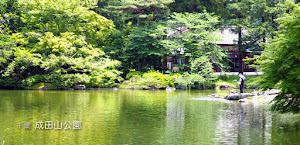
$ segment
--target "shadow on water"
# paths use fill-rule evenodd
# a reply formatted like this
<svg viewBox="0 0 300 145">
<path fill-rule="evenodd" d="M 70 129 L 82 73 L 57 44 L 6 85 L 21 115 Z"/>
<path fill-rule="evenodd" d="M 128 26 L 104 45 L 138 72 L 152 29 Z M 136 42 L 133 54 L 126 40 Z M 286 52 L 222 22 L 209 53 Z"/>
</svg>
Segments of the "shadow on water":
<svg viewBox="0 0 300 145">
<path fill-rule="evenodd" d="M 188 92 L 184 91 L 167 92 L 165 91 L 142 91 L 122 90 L 118 91 L 110 90 L 103 90 L 99 91 L 0 91 L 0 144 L 43 144 L 153 144 L 265 144 L 294 144 L 300 142 L 300 115 L 286 114 L 279 114 L 268 111 L 268 106 L 259 105 L 251 103 L 242 103 L 220 99 L 215 99 L 204 97 L 217 92 L 213 90 L 195 91 Z M 80 120 L 82 123 L 82 130 L 41 130 L 35 129 L 35 123 L 39 121 L 69 121 Z M 31 130 L 26 130 L 18 127 L 17 123 L 31 122 Z"/>
</svg>

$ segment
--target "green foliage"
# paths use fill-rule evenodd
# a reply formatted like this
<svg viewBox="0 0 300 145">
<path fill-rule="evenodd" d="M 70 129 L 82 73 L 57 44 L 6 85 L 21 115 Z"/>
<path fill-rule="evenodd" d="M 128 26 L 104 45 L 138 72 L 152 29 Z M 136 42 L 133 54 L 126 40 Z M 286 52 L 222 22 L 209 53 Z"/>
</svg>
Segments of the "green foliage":
<svg viewBox="0 0 300 145">
<path fill-rule="evenodd" d="M 52 32 L 55 36 L 60 35 L 60 33 L 71 32 L 82 35 L 86 37 L 86 41 L 90 43 L 96 44 L 100 47 L 106 44 L 106 36 L 110 34 L 114 26 L 112 21 L 107 19 L 91 10 L 90 9 L 96 7 L 96 0 L 83 1 L 79 0 L 60 0 L 56 1 L 52 0 L 42 0 L 38 1 L 34 0 L 30 0 L 28 1 L 20 1 L 20 7 L 23 12 L 22 17 L 23 22 L 26 23 L 26 27 L 23 27 L 24 31 L 34 31 L 39 33 L 48 32 Z"/>
<path fill-rule="evenodd" d="M 215 42 L 219 39 L 214 33 L 219 25 L 235 25 L 235 32 L 241 34 L 238 42 L 240 53 L 248 48 L 259 49 L 269 43 L 259 46 L 260 42 L 267 42 L 267 38 L 273 37 L 278 27 L 278 23 L 274 19 L 280 17 L 283 11 L 282 0 L 277 1 L 271 0 L 226 1 L 218 0 L 202 1 L 174 0 L 154 0 L 30 0 L 1 0 L 0 5 L 0 87 L 9 88 L 29 88 L 46 82 L 57 88 L 70 88 L 82 83 L 87 87 L 113 87 L 122 80 L 120 70 L 128 73 L 123 84 L 131 87 L 148 89 L 152 87 L 163 88 L 168 85 L 175 86 L 179 84 L 188 88 L 214 81 L 216 77 L 211 66 L 216 65 L 220 68 L 226 69 L 227 55 Z M 280 72 L 286 72 L 295 79 L 298 72 L 296 64 L 300 64 L 293 58 L 299 58 L 297 50 L 288 49 L 298 47 L 298 29 L 293 29 L 294 33 L 288 28 L 296 27 L 297 15 L 292 13 L 279 21 L 282 29 L 268 47 L 268 51 L 257 62 L 265 70 L 271 72 L 271 67 L 266 67 L 272 64 L 272 68 L 278 67 Z M 152 69 L 164 71 L 163 62 L 165 55 L 173 56 L 177 58 L 189 58 L 190 63 L 180 67 L 189 72 L 182 75 L 167 75 L 156 72 L 141 73 Z M 273 81 L 266 81 L 262 84 L 265 88 L 277 83 L 282 88 L 289 86 L 288 90 L 282 90 L 287 94 L 293 94 L 296 87 L 282 80 L 288 78 L 275 77 L 274 70 Z M 178 48 L 184 48 L 184 54 L 178 53 Z M 174 12 L 169 16 L 169 4 Z M 280 50 L 280 55 L 284 55 L 285 60 L 278 59 Z M 290 11 L 296 11 L 290 7 L 296 7 L 289 3 Z M 117 26 L 118 30 L 114 28 L 113 20 Z M 138 70 L 134 72 L 128 71 L 132 69 Z M 248 30 L 242 35 L 242 30 Z"/>
<path fill-rule="evenodd" d="M 151 71 L 147 73 L 144 73 L 142 77 L 146 79 L 151 79 L 158 80 L 163 83 L 163 84 L 168 85 L 167 78 L 168 76 L 164 74 L 154 71 Z"/>
<path fill-rule="evenodd" d="M 0 88 L 9 89 L 17 89 L 21 88 L 21 84 L 20 81 L 18 81 L 14 79 L 13 78 L 0 76 Z"/>
<path fill-rule="evenodd" d="M 40 1 L 32 0 L 27 1 L 17 1 L 22 13 L 20 15 L 25 26 L 21 28 L 19 32 L 5 35 L 1 35 L 0 44 L 0 73 L 5 79 L 10 78 L 21 84 L 23 88 L 29 88 L 33 86 L 37 83 L 50 83 L 57 88 L 68 88 L 73 87 L 77 84 L 83 84 L 88 87 L 111 87 L 116 86 L 116 83 L 123 80 L 120 76 L 121 72 L 116 69 L 120 64 L 120 61 L 110 60 L 100 48 L 112 43 L 107 37 L 115 31 L 112 21 L 105 18 L 90 10 L 95 7 L 96 1 L 88 0 L 90 1 L 72 0 L 63 1 L 45 0 Z M 7 84 L 0 86 L 1 87 L 8 87 Z"/>
<path fill-rule="evenodd" d="M 229 77 L 230 76 L 226 74 L 224 75 L 219 77 L 219 79 L 226 81 L 228 81 Z"/>
<path fill-rule="evenodd" d="M 228 14 L 225 18 L 225 25 L 235 26 L 231 30 L 238 35 L 237 48 L 238 46 L 238 55 L 240 72 L 243 72 L 243 60 L 242 60 L 244 53 L 247 49 L 253 51 L 261 51 L 265 49 L 260 46 L 261 43 L 265 43 L 268 39 L 273 37 L 275 31 L 278 27 L 278 24 L 274 20 L 280 17 L 283 12 L 283 8 L 281 4 L 282 4 L 284 0 L 233 0 L 228 3 L 227 8 Z"/>
<path fill-rule="evenodd" d="M 133 16 L 128 17 L 130 20 L 123 22 L 130 24 L 126 29 L 122 25 L 123 30 L 119 33 L 115 33 L 110 37 L 115 37 L 112 46 L 104 47 L 104 51 L 113 58 L 122 61 L 123 71 L 128 71 L 129 69 L 133 69 L 146 72 L 148 69 L 164 70 L 162 63 L 163 57 L 165 55 L 178 55 L 177 53 L 173 54 L 173 52 L 177 52 L 177 48 L 184 48 L 185 52 L 184 56 L 188 56 L 192 59 L 196 59 L 200 56 L 208 56 L 212 63 L 213 63 L 221 68 L 226 68 L 226 59 L 227 55 L 221 50 L 223 49 L 215 44 L 218 38 L 212 32 L 216 31 L 216 26 L 218 25 L 219 21 L 217 16 L 213 16 L 208 13 L 175 13 L 169 16 L 171 18 L 165 18 L 153 23 L 147 21 L 149 15 L 153 14 L 152 17 L 158 15 L 163 12 L 158 10 L 167 9 L 167 5 L 173 1 L 134 1 L 128 0 L 120 2 L 112 1 L 106 1 L 102 0 L 98 2 L 108 7 L 102 9 L 108 14 L 109 5 L 113 11 L 115 11 L 110 13 L 115 18 L 113 13 L 117 10 L 122 10 L 122 19 L 128 16 L 130 12 Z M 137 20 L 144 20 L 143 25 L 136 27 L 130 27 L 131 25 L 128 21 L 132 21 L 135 14 L 139 16 Z M 170 32 L 177 32 L 179 28 L 185 28 L 188 30 L 183 33 L 176 34 L 176 36 L 170 36 Z M 151 13 L 152 7 L 156 8 L 155 13 Z M 144 14 L 148 16 L 142 18 Z M 187 66 L 188 71 L 190 66 Z"/>
<path fill-rule="evenodd" d="M 106 88 L 109 87 L 113 87 L 116 85 L 114 79 L 117 79 L 118 76 L 106 76 L 92 75 L 82 74 L 76 73 L 78 74 L 61 74 L 41 75 L 36 75 L 25 78 L 27 79 L 22 80 L 22 87 L 29 89 L 34 88 L 37 84 L 42 83 L 48 83 L 52 84 L 55 88 L 59 89 L 70 88 L 75 88 L 76 85 L 81 84 L 82 84 L 89 88 L 92 87 L 102 87 Z"/>
<path fill-rule="evenodd" d="M 126 88 L 143 89 L 148 89 L 155 88 L 160 89 L 165 88 L 168 86 L 174 86 L 174 80 L 179 76 L 178 74 L 170 75 L 163 74 L 155 71 L 152 71 L 145 73 L 141 76 L 142 75 L 136 75 L 132 76 L 129 80 L 124 81 L 121 86 L 122 88 Z"/>
<path fill-rule="evenodd" d="M 202 56 L 192 61 L 191 66 L 191 72 L 194 73 L 198 74 L 202 76 L 206 79 L 210 81 L 211 80 L 216 77 L 215 72 L 214 74 L 212 63 L 211 63 L 209 58 L 206 56 Z"/>
<path fill-rule="evenodd" d="M 29 89 L 31 89 L 35 90 L 44 89 L 48 89 L 52 90 L 56 88 L 51 84 L 47 83 L 38 83 L 36 84 Z"/>
<path fill-rule="evenodd" d="M 225 75 L 223 76 L 219 76 L 218 79 L 213 82 L 214 83 L 217 85 L 215 86 L 228 85 L 235 87 L 239 87 L 239 84 L 233 80 L 239 81 L 239 76 L 231 76 Z M 263 76 L 245 76 L 247 80 L 247 81 L 243 83 L 245 83 L 245 87 L 247 88 L 258 87 L 258 80 Z"/>
<path fill-rule="evenodd" d="M 229 0 L 175 0 L 175 2 L 171 4 L 170 5 L 170 9 L 175 12 L 182 12 L 180 13 L 187 12 L 196 12 L 200 13 L 206 11 L 212 13 L 214 13 L 220 16 L 226 16 L 228 13 L 225 8 L 226 5 L 228 4 Z"/>
<path fill-rule="evenodd" d="M 133 14 L 133 17 L 135 17 L 137 21 L 136 23 L 138 27 L 141 19 L 145 21 L 142 22 L 145 24 L 149 23 L 148 20 L 156 21 L 156 20 L 158 16 L 162 17 L 168 13 L 168 5 L 173 2 L 175 1 L 173 0 L 124 0 L 117 6 L 113 6 L 114 9 L 122 10 L 125 13 L 129 13 Z"/>
<path fill-rule="evenodd" d="M 205 56 L 209 58 L 211 62 L 217 65 L 221 68 L 225 68 L 224 66 L 227 55 L 221 50 L 223 50 L 220 46 L 216 45 L 216 41 L 220 38 L 213 33 L 211 33 L 217 30 L 216 28 L 219 21 L 217 16 L 214 16 L 208 13 L 204 12 L 205 13 L 174 13 L 171 15 L 171 19 L 166 22 L 166 26 L 160 29 L 164 28 L 168 33 L 167 38 L 161 42 L 164 47 L 169 49 L 169 55 L 173 54 L 178 55 L 178 48 L 184 48 L 185 56 L 190 57 L 192 61 L 198 58 L 198 57 Z"/>
<path fill-rule="evenodd" d="M 283 112 L 299 112 L 300 93 L 299 89 L 300 87 L 300 79 L 299 75 L 300 71 L 300 35 L 300 9 L 299 4 L 295 4 L 291 1 L 286 1 L 286 9 L 287 13 L 284 14 L 284 17 L 277 19 L 280 25 L 280 29 L 277 33 L 276 37 L 274 37 L 267 46 L 266 51 L 257 59 L 256 63 L 260 64 L 261 67 L 265 74 L 260 80 L 260 86 L 266 89 L 274 87 L 276 85 L 281 89 L 281 93 L 274 100 L 274 109 Z"/>
<path fill-rule="evenodd" d="M 143 71 L 145 71 L 150 68 L 151 69 L 160 69 L 162 65 L 162 56 L 167 53 L 165 49 L 161 44 L 159 39 L 158 38 L 156 29 L 157 25 L 153 24 L 153 25 L 142 26 L 134 28 L 130 33 L 128 37 L 129 41 L 126 45 L 124 53 L 122 57 L 125 58 L 124 61 L 127 66 L 128 67 L 132 69 Z"/>
<path fill-rule="evenodd" d="M 195 83 L 196 83 L 200 84 L 205 82 L 205 79 L 203 78 L 204 77 L 198 74 L 190 74 L 186 72 L 181 76 L 177 77 L 174 82 L 185 87 L 187 89 L 192 89 L 190 88 L 194 87 Z"/>
<path fill-rule="evenodd" d="M 134 76 L 138 75 L 141 76 L 142 76 L 143 73 L 139 71 L 130 71 L 126 76 L 126 80 L 128 80 Z"/>
</svg>

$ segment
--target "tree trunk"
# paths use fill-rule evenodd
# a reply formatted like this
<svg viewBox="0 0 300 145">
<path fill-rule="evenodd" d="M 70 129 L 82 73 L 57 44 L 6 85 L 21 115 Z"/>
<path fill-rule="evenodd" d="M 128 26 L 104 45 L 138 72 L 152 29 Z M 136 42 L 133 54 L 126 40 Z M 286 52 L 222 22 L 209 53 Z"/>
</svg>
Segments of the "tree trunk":
<svg viewBox="0 0 300 145">
<path fill-rule="evenodd" d="M 263 35 L 263 41 L 265 44 L 266 40 L 266 34 L 264 30 Z M 265 19 L 263 15 L 261 18 L 262 19 L 262 23 L 266 22 L 265 21 Z"/>
<path fill-rule="evenodd" d="M 153 6 L 151 6 L 151 7 L 153 14 L 153 21 L 156 21 L 155 11 L 155 7 Z"/>
<path fill-rule="evenodd" d="M 139 14 L 137 17 L 137 27 L 139 27 L 140 21 Z"/>
<path fill-rule="evenodd" d="M 243 64 L 242 57 L 243 53 L 242 44 L 242 37 L 241 39 L 242 35 L 242 31 L 241 27 L 238 27 L 238 53 L 239 67 L 239 72 L 243 73 L 241 72 L 243 72 L 243 67 L 242 62 Z"/>
</svg>

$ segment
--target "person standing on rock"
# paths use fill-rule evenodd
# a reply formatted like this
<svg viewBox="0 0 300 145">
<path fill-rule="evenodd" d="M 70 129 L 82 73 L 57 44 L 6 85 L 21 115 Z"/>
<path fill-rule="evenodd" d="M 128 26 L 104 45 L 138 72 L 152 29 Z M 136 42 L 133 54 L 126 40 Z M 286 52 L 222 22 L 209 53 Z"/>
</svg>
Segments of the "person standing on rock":
<svg viewBox="0 0 300 145">
<path fill-rule="evenodd" d="M 238 82 L 240 86 L 240 93 L 243 93 L 244 83 L 246 81 L 246 77 L 244 76 L 242 72 L 238 72 L 240 73 L 238 74 L 240 78 L 239 82 Z"/>
</svg>

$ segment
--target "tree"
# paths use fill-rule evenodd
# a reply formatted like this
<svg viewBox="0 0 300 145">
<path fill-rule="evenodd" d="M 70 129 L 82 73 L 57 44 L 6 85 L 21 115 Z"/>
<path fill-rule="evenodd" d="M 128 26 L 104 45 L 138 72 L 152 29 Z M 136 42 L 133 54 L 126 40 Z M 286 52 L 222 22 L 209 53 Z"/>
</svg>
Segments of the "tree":
<svg viewBox="0 0 300 145">
<path fill-rule="evenodd" d="M 225 8 L 226 8 L 226 6 L 229 2 L 231 0 L 175 0 L 175 2 L 170 4 L 170 7 L 171 11 L 180 13 L 189 12 L 191 13 L 194 12 L 202 13 L 206 11 L 206 12 L 213 13 L 217 15 L 222 17 L 228 15 L 228 13 Z"/>
<path fill-rule="evenodd" d="M 182 85 L 186 88 L 184 89 L 188 89 L 190 90 L 196 82 L 197 83 L 198 83 L 200 87 L 200 84 L 205 82 L 205 78 L 203 78 L 203 76 L 198 74 L 185 72 L 183 75 L 179 76 L 177 76 L 174 82 L 180 85 Z"/>
<path fill-rule="evenodd" d="M 211 81 L 215 79 L 213 78 L 216 78 L 215 74 L 213 70 L 213 66 L 208 57 L 209 56 L 202 56 L 194 60 L 191 64 L 191 72 L 197 74 L 201 75 L 204 79 L 205 77 L 205 81 Z"/>
<path fill-rule="evenodd" d="M 230 2 L 227 6 L 228 11 L 232 15 L 228 15 L 226 23 L 228 25 L 235 26 L 232 31 L 238 34 L 238 39 L 237 46 L 239 49 L 238 53 L 239 63 L 240 72 L 243 72 L 243 52 L 247 49 L 258 51 L 262 51 L 264 49 L 258 44 L 265 42 L 269 38 L 271 38 L 274 34 L 273 32 L 277 29 L 277 25 L 273 20 L 277 18 L 282 14 L 282 10 L 281 3 L 284 1 L 282 0 L 277 1 L 273 0 L 235 0 Z"/>
<path fill-rule="evenodd" d="M 162 59 L 163 55 L 167 53 L 166 49 L 163 47 L 160 41 L 159 35 L 156 29 L 158 25 L 154 24 L 150 25 L 142 26 L 134 28 L 133 29 L 128 36 L 129 41 L 125 46 L 124 56 L 119 56 L 125 58 L 125 60 L 124 64 L 129 65 L 126 67 L 138 70 L 146 71 L 148 69 L 154 69 L 161 70 L 162 68 Z"/>
<path fill-rule="evenodd" d="M 4 35 L 6 33 L 7 35 L 13 32 L 17 32 L 20 28 L 24 26 L 24 24 L 21 20 L 20 16 L 21 12 L 19 8 L 18 9 L 18 4 L 17 0 L 2 0 L 0 3 L 0 34 Z"/>
<path fill-rule="evenodd" d="M 46 0 L 38 1 L 32 0 L 30 1 L 21 1 L 20 4 L 21 9 L 23 12 L 23 20 L 25 24 L 26 22 L 26 27 L 23 27 L 23 31 L 33 31 L 42 33 L 45 32 L 51 32 L 55 35 L 60 35 L 60 33 L 69 32 L 73 32 L 77 34 L 84 35 L 89 43 L 95 44 L 99 46 L 106 45 L 105 42 L 106 37 L 112 32 L 114 27 L 113 22 L 100 15 L 89 9 L 94 8 L 96 1 L 92 1 L 68 0 L 64 1 L 62 0 L 56 1 L 50 0 Z"/>
<path fill-rule="evenodd" d="M 120 0 L 98 0 L 97 5 L 97 7 L 93 8 L 94 11 L 98 13 L 98 14 L 103 16 L 107 18 L 108 19 L 112 20 L 116 26 L 116 28 L 120 30 L 124 29 L 124 27 L 126 27 L 125 21 L 125 17 L 121 10 L 115 9 L 114 8 L 122 5 L 122 1 Z"/>
<path fill-rule="evenodd" d="M 293 1 L 287 1 L 285 5 L 286 5 L 286 12 L 282 18 L 277 19 L 280 25 L 275 37 L 271 40 L 263 54 L 256 61 L 260 66 L 265 74 L 261 77 L 260 84 L 264 89 L 271 88 L 276 86 L 281 89 L 281 93 L 273 100 L 274 104 L 273 109 L 278 111 L 285 112 L 300 112 L 300 79 L 299 75 L 300 71 L 300 26 L 299 28 L 300 20 L 300 10 L 299 3 L 295 5 Z"/>
<path fill-rule="evenodd" d="M 217 31 L 216 27 L 219 22 L 218 17 L 210 15 L 211 14 L 204 12 L 206 13 L 175 13 L 171 15 L 171 19 L 166 22 L 166 26 L 164 29 L 167 31 L 168 35 L 167 39 L 164 39 L 162 43 L 163 43 L 164 47 L 169 49 L 169 55 L 173 52 L 178 50 L 178 48 L 184 48 L 185 56 L 188 56 L 190 59 L 192 61 L 202 56 L 207 56 L 209 60 L 213 63 L 217 65 L 221 68 L 224 68 L 223 62 L 227 56 L 222 50 L 222 48 L 216 44 L 217 40 L 219 39 L 213 32 Z"/>
<path fill-rule="evenodd" d="M 111 43 L 108 36 L 115 31 L 113 22 L 99 15 L 90 9 L 95 7 L 95 1 L 67 0 L 61 0 L 57 1 L 51 0 L 31 0 L 29 1 L 19 1 L 20 8 L 22 13 L 22 20 L 26 26 L 20 28 L 19 32 L 2 36 L 0 41 L 1 45 L 0 56 L 0 74 L 6 78 L 12 78 L 18 84 L 22 84 L 24 88 L 30 87 L 36 83 L 43 82 L 51 83 L 58 88 L 68 88 L 73 87 L 77 84 L 84 84 L 89 87 L 112 87 L 116 82 L 121 81 L 120 72 L 116 68 L 120 63 L 107 57 L 101 48 Z"/>
<path fill-rule="evenodd" d="M 122 10 L 125 13 L 130 13 L 134 15 L 135 15 L 137 21 L 136 23 L 138 27 L 140 23 L 140 19 L 143 19 L 147 21 L 149 20 L 156 21 L 157 17 L 157 15 L 166 15 L 168 12 L 168 5 L 173 2 L 175 1 L 173 0 L 123 0 L 120 6 L 115 6 L 111 8 Z"/>
</svg>

